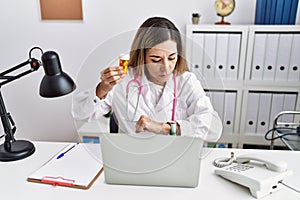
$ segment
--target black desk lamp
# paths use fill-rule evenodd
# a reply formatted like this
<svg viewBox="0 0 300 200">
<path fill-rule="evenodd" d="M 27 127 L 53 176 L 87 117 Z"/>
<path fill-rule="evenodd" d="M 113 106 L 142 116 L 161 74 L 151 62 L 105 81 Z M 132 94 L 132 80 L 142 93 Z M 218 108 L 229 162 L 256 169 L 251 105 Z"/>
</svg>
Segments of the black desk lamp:
<svg viewBox="0 0 300 200">
<path fill-rule="evenodd" d="M 62 70 L 58 54 L 56 52 L 50 51 L 43 53 L 42 49 L 38 47 L 35 47 L 30 50 L 29 55 L 29 60 L 24 62 L 1 73 L 0 74 L 0 89 L 0 111 L 1 119 L 5 133 L 0 138 L 5 137 L 4 143 L 0 145 L 0 161 L 13 161 L 22 159 L 27 157 L 33 154 L 35 150 L 34 145 L 30 141 L 22 140 L 17 140 L 13 137 L 16 131 L 16 127 L 14 122 L 10 114 L 6 110 L 3 99 L 1 93 L 1 87 L 6 84 L 30 73 L 38 70 L 41 65 L 43 66 L 45 74 L 40 85 L 40 95 L 47 98 L 56 97 L 62 96 L 72 92 L 76 87 L 72 79 L 65 73 Z M 16 75 L 10 76 L 6 74 L 8 74 L 29 64 L 31 69 Z M 42 55 L 41 59 L 42 63 L 38 60 L 31 57 L 31 52 L 36 49 L 41 51 Z"/>
</svg>

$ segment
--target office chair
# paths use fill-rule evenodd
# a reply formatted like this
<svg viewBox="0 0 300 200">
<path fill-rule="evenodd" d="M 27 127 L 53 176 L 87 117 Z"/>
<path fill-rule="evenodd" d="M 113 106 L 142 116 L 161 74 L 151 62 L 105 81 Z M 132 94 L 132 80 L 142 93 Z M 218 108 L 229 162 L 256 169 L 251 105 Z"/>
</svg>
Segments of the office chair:
<svg viewBox="0 0 300 200">
<path fill-rule="evenodd" d="M 118 122 L 116 117 L 114 113 L 115 112 L 111 112 L 109 124 L 110 133 L 118 133 Z"/>
</svg>

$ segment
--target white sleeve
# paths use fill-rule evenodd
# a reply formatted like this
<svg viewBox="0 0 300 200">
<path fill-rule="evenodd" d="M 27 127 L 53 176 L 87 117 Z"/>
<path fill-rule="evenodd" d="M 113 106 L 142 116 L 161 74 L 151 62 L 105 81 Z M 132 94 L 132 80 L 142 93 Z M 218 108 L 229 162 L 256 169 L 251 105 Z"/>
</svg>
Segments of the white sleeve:
<svg viewBox="0 0 300 200">
<path fill-rule="evenodd" d="M 205 92 L 202 87 L 200 81 L 196 78 L 194 74 L 188 72 L 188 78 L 183 78 L 184 81 L 182 85 L 182 90 L 185 90 L 186 92 L 185 96 L 187 96 L 186 100 L 187 108 L 187 113 L 188 117 L 186 119 L 176 120 L 180 126 L 181 134 L 184 135 L 196 137 L 201 137 L 203 140 L 213 142 L 217 141 L 221 136 L 223 127 L 222 122 L 217 113 L 213 108 L 209 98 L 206 96 Z"/>
<path fill-rule="evenodd" d="M 94 88 L 79 93 L 73 96 L 72 112 L 73 118 L 77 120 L 92 121 L 100 119 L 101 117 L 109 112 L 111 108 L 112 94 L 112 92 L 109 92 L 105 98 L 101 100 L 96 96 L 96 89 Z"/>
</svg>

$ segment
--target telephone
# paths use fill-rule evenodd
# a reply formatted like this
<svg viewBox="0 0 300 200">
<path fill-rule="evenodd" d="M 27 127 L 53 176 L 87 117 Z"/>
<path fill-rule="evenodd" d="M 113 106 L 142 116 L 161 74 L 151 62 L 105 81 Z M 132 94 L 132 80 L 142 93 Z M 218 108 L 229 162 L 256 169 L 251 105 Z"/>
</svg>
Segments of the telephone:
<svg viewBox="0 0 300 200">
<path fill-rule="evenodd" d="M 252 195 L 256 198 L 260 198 L 272 193 L 281 189 L 282 185 L 278 184 L 286 177 L 292 173 L 291 170 L 287 170 L 287 165 L 285 162 L 271 159 L 272 158 L 264 158 L 260 155 L 244 155 L 234 158 L 233 153 L 230 159 L 215 159 L 215 166 L 220 168 L 215 169 L 215 173 L 223 177 L 224 178 L 249 188 Z"/>
</svg>

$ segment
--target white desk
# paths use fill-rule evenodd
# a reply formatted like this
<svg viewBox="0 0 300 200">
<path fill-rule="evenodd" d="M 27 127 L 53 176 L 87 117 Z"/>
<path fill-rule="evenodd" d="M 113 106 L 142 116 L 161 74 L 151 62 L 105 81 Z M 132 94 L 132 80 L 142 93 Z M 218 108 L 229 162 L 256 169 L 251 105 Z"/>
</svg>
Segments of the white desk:
<svg viewBox="0 0 300 200">
<path fill-rule="evenodd" d="M 194 199 L 214 199 L 229 200 L 236 199 L 254 199 L 247 188 L 228 181 L 214 174 L 214 167 L 211 162 L 216 158 L 229 156 L 231 151 L 235 151 L 236 155 L 246 153 L 266 154 L 272 157 L 284 160 L 288 163 L 290 169 L 293 170 L 293 175 L 285 179 L 284 182 L 300 190 L 300 151 L 251 150 L 235 149 L 204 149 L 206 156 L 202 160 L 199 186 L 195 188 L 150 187 L 138 186 L 109 185 L 104 182 L 103 173 L 92 186 L 89 190 L 85 190 L 63 187 L 55 187 L 50 185 L 27 182 L 26 180 L 27 176 L 37 169 L 51 157 L 68 144 L 64 143 L 35 142 L 36 152 L 31 156 L 23 160 L 11 162 L 0 162 L 0 195 L 1 199 L 18 200 L 23 199 L 42 200 L 48 200 L 70 199 L 75 200 L 79 199 L 83 200 L 87 199 L 91 200 L 118 199 L 140 200 L 151 199 L 189 200 Z M 281 190 L 264 198 L 264 200 L 275 199 L 300 199 L 300 194 L 285 187 Z M 93 151 L 100 153 L 100 145 L 93 145 Z"/>
</svg>

